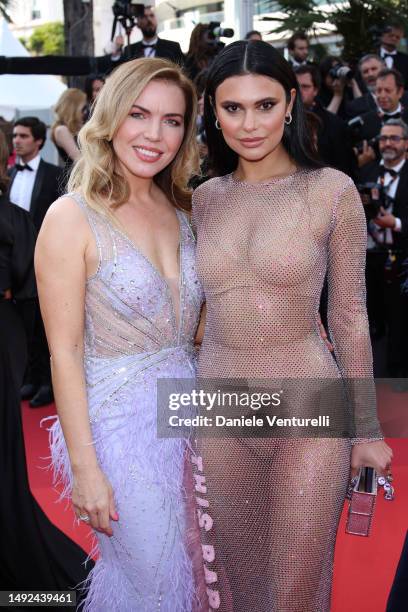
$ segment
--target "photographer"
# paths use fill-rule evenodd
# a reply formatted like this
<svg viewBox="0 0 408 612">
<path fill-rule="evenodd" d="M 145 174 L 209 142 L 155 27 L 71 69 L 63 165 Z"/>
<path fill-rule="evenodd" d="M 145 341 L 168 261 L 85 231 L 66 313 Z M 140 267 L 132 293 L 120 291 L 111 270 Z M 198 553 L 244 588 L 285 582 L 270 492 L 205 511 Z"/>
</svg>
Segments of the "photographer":
<svg viewBox="0 0 408 612">
<path fill-rule="evenodd" d="M 326 164 L 339 170 L 353 177 L 357 168 L 356 160 L 352 148 L 348 132 L 346 123 L 336 115 L 325 109 L 317 99 L 320 85 L 320 76 L 317 66 L 304 64 L 295 69 L 295 73 L 303 102 L 307 110 L 319 118 L 317 130 L 317 150 L 320 157 Z"/>
<path fill-rule="evenodd" d="M 220 36 L 231 38 L 234 34 L 234 30 L 227 28 L 221 28 L 219 22 L 211 22 L 207 24 L 200 23 L 195 26 L 191 34 L 189 48 L 186 58 L 185 70 L 190 79 L 194 81 L 196 77 L 202 70 L 206 70 L 220 51 L 225 47 L 225 43 L 220 41 Z"/>
<path fill-rule="evenodd" d="M 360 80 L 366 91 L 362 96 L 356 98 L 348 103 L 346 109 L 349 118 L 352 118 L 374 110 L 378 109 L 377 101 L 375 95 L 375 91 L 376 81 L 379 74 L 386 66 L 379 56 L 374 54 L 366 54 L 358 61 L 358 68 Z"/>
<path fill-rule="evenodd" d="M 137 26 L 141 31 L 143 35 L 143 39 L 136 43 L 126 46 L 120 54 L 115 54 L 110 57 L 112 63 L 111 70 L 121 62 L 142 57 L 155 57 L 166 58 L 180 65 L 184 65 L 184 56 L 180 47 L 179 43 L 157 37 L 157 31 L 158 23 L 152 6 L 146 6 L 144 9 L 144 15 L 137 18 Z"/>
<path fill-rule="evenodd" d="M 207 69 L 215 56 L 225 45 L 215 40 L 211 40 L 210 35 L 209 25 L 207 24 L 198 23 L 194 28 L 191 34 L 188 52 L 186 58 L 185 67 L 186 73 L 193 82 L 197 75 L 203 70 Z"/>
<path fill-rule="evenodd" d="M 406 160 L 408 145 L 408 126 L 400 119 L 389 119 L 381 129 L 378 141 L 381 161 L 365 166 L 360 172 L 361 183 L 359 187 L 368 220 L 367 283 L 367 305 L 372 330 L 378 337 L 385 331 L 387 340 L 386 352 L 388 375 L 392 377 L 408 377 L 408 318 L 406 314 L 406 304 L 401 294 L 401 275 L 403 262 L 408 255 L 408 164 Z"/>
<path fill-rule="evenodd" d="M 319 94 L 319 102 L 329 111 L 339 116 L 343 119 L 347 119 L 347 105 L 355 98 L 361 97 L 362 93 L 359 87 L 352 71 L 340 58 L 329 56 L 322 60 L 319 66 L 321 75 L 321 81 L 322 85 Z"/>
</svg>

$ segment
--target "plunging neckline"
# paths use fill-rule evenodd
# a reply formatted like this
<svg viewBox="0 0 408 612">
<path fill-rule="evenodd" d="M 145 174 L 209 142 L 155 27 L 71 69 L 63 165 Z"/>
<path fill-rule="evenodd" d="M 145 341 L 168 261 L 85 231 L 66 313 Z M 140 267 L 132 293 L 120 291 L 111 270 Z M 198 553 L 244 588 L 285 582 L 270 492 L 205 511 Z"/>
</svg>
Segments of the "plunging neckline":
<svg viewBox="0 0 408 612">
<path fill-rule="evenodd" d="M 148 265 L 152 271 L 165 287 L 170 299 L 174 327 L 178 338 L 179 338 L 181 332 L 182 320 L 181 321 L 182 313 L 182 257 L 183 237 L 182 222 L 180 216 L 182 214 L 179 210 L 175 208 L 178 225 L 178 232 L 179 236 L 177 252 L 178 254 L 178 295 L 179 303 L 178 314 L 176 310 L 174 298 L 168 282 L 165 277 L 147 255 L 145 255 L 128 234 L 123 231 L 111 222 L 110 223 L 111 228 L 127 241 L 131 247 Z"/>
</svg>

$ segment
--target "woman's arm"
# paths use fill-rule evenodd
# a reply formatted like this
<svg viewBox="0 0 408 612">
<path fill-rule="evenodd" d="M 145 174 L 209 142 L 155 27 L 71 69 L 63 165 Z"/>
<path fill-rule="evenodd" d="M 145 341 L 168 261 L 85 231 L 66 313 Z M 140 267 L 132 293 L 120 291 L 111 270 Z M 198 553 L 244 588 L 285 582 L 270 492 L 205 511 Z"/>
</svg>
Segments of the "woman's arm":
<svg viewBox="0 0 408 612">
<path fill-rule="evenodd" d="M 66 125 L 60 125 L 55 128 L 53 136 L 56 144 L 63 149 L 70 158 L 74 161 L 78 159 L 80 155 L 80 151 L 73 136 L 69 130 Z"/>
<path fill-rule="evenodd" d="M 376 395 L 372 367 L 372 354 L 365 298 L 365 261 L 367 241 L 365 217 L 360 197 L 353 183 L 349 179 L 338 195 L 334 212 L 333 223 L 329 241 L 328 266 L 328 325 L 336 359 L 352 403 L 355 431 L 353 441 L 352 468 L 354 473 L 362 465 L 371 466 L 381 473 L 385 473 L 392 457 L 392 450 L 381 439 L 382 435 L 376 412 Z"/>
<path fill-rule="evenodd" d="M 52 377 L 57 409 L 69 454 L 73 476 L 72 500 L 77 516 L 89 514 L 91 525 L 96 529 L 112 536 L 109 518 L 117 520 L 111 487 L 98 465 L 89 419 L 83 363 L 84 351 L 83 337 L 84 333 L 85 287 L 87 273 L 85 257 L 92 238 L 83 213 L 71 198 L 61 198 L 52 205 L 46 216 L 38 238 L 35 255 L 35 264 L 40 304 L 51 355 Z"/>
</svg>

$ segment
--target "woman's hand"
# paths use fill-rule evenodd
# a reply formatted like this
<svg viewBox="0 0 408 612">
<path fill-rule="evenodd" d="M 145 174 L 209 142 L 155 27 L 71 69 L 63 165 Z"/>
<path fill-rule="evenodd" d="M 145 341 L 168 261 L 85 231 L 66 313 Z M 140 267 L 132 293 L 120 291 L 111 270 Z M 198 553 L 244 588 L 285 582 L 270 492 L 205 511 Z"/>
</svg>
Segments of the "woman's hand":
<svg viewBox="0 0 408 612">
<path fill-rule="evenodd" d="M 76 516 L 80 521 L 82 516 L 88 516 L 90 525 L 96 530 L 109 536 L 113 536 L 113 531 L 110 524 L 110 519 L 117 521 L 119 517 L 116 511 L 115 506 L 112 487 L 104 474 L 98 466 L 93 468 L 77 469 L 74 473 L 72 496 L 72 501 Z"/>
<path fill-rule="evenodd" d="M 351 458 L 351 478 L 357 475 L 360 468 L 363 467 L 371 467 L 375 469 L 378 474 L 386 476 L 391 472 L 391 463 L 393 456 L 392 450 L 383 440 L 378 441 L 355 444 L 352 449 Z"/>
<path fill-rule="evenodd" d="M 333 352 L 334 350 L 332 343 L 329 341 L 328 337 L 327 332 L 322 322 L 320 313 L 318 313 L 318 325 L 320 333 L 321 336 L 330 352 Z"/>
</svg>

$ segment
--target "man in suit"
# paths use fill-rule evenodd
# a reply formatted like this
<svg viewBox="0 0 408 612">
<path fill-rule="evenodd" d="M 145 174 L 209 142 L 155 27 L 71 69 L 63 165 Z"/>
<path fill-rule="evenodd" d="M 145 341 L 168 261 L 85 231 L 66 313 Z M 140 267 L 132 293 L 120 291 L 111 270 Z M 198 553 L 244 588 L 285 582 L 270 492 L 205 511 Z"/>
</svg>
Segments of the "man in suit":
<svg viewBox="0 0 408 612">
<path fill-rule="evenodd" d="M 13 145 L 16 152 L 18 161 L 10 172 L 9 198 L 11 202 L 30 212 L 35 226 L 39 230 L 45 215 L 51 203 L 59 197 L 62 174 L 58 167 L 42 160 L 40 156 L 40 151 L 46 140 L 46 125 L 35 117 L 24 117 L 15 121 L 13 129 Z M 33 335 L 29 342 L 29 364 L 27 381 L 22 390 L 22 399 L 31 399 L 30 406 L 37 407 L 50 403 L 53 399 L 48 347 L 38 304 L 37 309 Z"/>
<path fill-rule="evenodd" d="M 293 69 L 295 69 L 302 65 L 311 64 L 312 62 L 308 61 L 309 49 L 309 42 L 308 38 L 304 32 L 298 31 L 293 34 L 288 41 L 287 48 L 288 46 L 289 57 L 288 61 L 292 66 Z"/>
<path fill-rule="evenodd" d="M 359 59 L 358 68 L 362 86 L 366 89 L 364 94 L 347 103 L 346 108 L 347 116 L 352 118 L 366 113 L 378 109 L 375 93 L 375 88 L 378 75 L 386 66 L 379 56 L 374 54 L 368 54 Z"/>
<path fill-rule="evenodd" d="M 384 62 L 387 68 L 398 70 L 402 75 L 405 83 L 405 87 L 408 87 L 408 55 L 397 50 L 401 40 L 404 35 L 404 27 L 400 24 L 388 24 L 384 29 L 381 38 L 381 44 L 379 52 L 380 57 Z"/>
<path fill-rule="evenodd" d="M 406 159 L 408 147 L 408 126 L 400 118 L 388 120 L 381 129 L 379 137 L 379 148 L 382 160 L 366 166 L 360 170 L 360 183 L 375 183 L 381 185 L 386 197 L 385 206 L 382 206 L 377 214 L 367 214 L 371 219 L 368 224 L 367 275 L 367 294 L 368 308 L 371 325 L 377 333 L 385 330 L 387 338 L 387 361 L 388 375 L 392 377 L 408 377 L 408 331 L 407 302 L 401 291 L 401 274 L 404 261 L 408 255 L 408 163 Z"/>
<path fill-rule="evenodd" d="M 371 111 L 378 111 L 378 105 L 375 92 L 377 79 L 381 71 L 388 68 L 378 55 L 372 54 L 367 54 L 360 59 L 358 65 L 361 80 L 363 89 L 366 90 L 364 94 L 347 103 L 347 116 L 351 118 L 360 116 Z M 408 107 L 408 92 L 405 90 L 401 98 L 401 103 L 404 107 Z"/>
<path fill-rule="evenodd" d="M 144 15 L 137 20 L 137 24 L 143 35 L 143 40 L 125 47 L 121 55 L 111 56 L 111 69 L 120 63 L 133 59 L 144 57 L 158 57 L 168 59 L 182 66 L 184 65 L 184 56 L 180 47 L 179 43 L 157 37 L 157 31 L 158 23 L 152 6 L 145 6 Z"/>
<path fill-rule="evenodd" d="M 359 136 L 361 141 L 367 141 L 377 138 L 385 122 L 392 118 L 402 118 L 404 122 L 408 123 L 408 108 L 404 106 L 401 102 L 404 92 L 404 84 L 402 76 L 397 70 L 391 69 L 384 69 L 379 72 L 376 82 L 375 92 L 378 108 L 360 116 L 362 124 L 359 130 Z M 380 157 L 379 152 L 370 147 L 365 146 L 362 153 L 359 156 L 359 165 L 362 166 L 376 159 L 379 161 Z"/>
<path fill-rule="evenodd" d="M 320 75 L 317 66 L 304 64 L 295 69 L 295 72 L 303 102 L 307 110 L 317 116 L 319 120 L 319 126 L 317 130 L 317 146 L 318 152 L 322 160 L 328 165 L 344 172 L 353 177 L 357 168 L 355 156 L 353 151 L 346 124 L 341 118 L 325 109 L 320 102 L 316 99 L 320 88 Z"/>
</svg>

